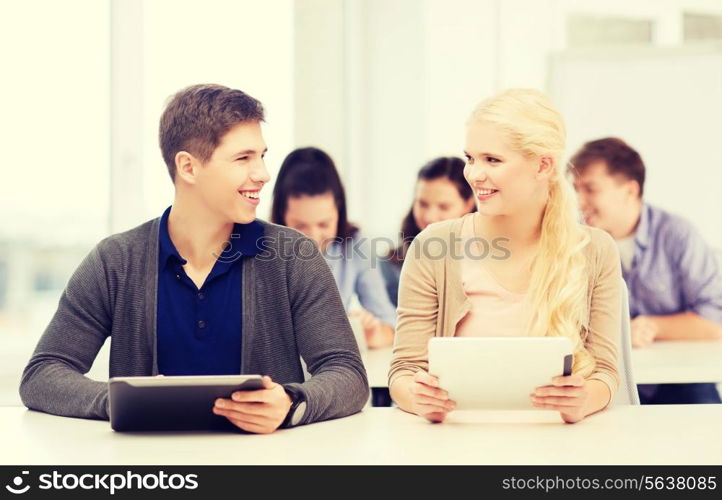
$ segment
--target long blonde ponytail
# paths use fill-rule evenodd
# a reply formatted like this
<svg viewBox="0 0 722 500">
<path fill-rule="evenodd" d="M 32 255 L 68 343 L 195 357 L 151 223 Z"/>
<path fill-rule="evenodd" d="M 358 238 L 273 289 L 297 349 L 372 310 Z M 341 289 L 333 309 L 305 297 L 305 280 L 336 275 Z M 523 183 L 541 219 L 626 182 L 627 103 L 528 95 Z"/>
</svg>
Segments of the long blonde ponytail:
<svg viewBox="0 0 722 500">
<path fill-rule="evenodd" d="M 549 156 L 553 158 L 555 170 L 549 183 L 548 199 L 544 213 L 538 252 L 532 264 L 529 292 L 532 310 L 528 330 L 531 336 L 563 336 L 571 339 L 575 348 L 574 373 L 589 376 L 595 368 L 595 360 L 585 348 L 582 333 L 587 326 L 589 277 L 585 255 L 582 250 L 590 241 L 589 234 L 580 226 L 578 207 L 573 187 L 565 177 L 561 162 L 564 153 L 566 134 L 563 118 L 550 100 L 541 92 L 531 89 L 509 89 L 479 104 L 472 114 L 471 119 L 493 123 L 504 132 L 512 147 L 529 157 Z"/>
</svg>

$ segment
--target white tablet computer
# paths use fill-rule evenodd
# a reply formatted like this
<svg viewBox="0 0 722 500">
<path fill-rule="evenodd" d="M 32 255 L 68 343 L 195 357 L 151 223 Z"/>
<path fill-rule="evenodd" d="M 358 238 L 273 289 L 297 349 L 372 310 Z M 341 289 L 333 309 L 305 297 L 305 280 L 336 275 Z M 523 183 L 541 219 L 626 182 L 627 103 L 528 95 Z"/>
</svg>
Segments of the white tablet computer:
<svg viewBox="0 0 722 500">
<path fill-rule="evenodd" d="M 230 375 L 226 376 L 180 376 L 114 377 L 109 380 L 110 426 L 116 431 L 202 430 L 238 430 L 226 418 L 213 413 L 214 403 L 217 398 L 229 398 L 233 392 L 240 390 L 254 390 L 263 388 L 262 376 L 258 375 Z"/>
<path fill-rule="evenodd" d="M 457 410 L 474 409 L 492 409 L 501 410 L 534 409 L 530 397 L 535 388 L 551 384 L 552 377 L 571 374 L 573 346 L 570 339 L 561 337 L 516 337 L 438 338 L 431 338 L 428 345 L 429 373 L 438 377 L 441 386 L 457 404 Z"/>
</svg>

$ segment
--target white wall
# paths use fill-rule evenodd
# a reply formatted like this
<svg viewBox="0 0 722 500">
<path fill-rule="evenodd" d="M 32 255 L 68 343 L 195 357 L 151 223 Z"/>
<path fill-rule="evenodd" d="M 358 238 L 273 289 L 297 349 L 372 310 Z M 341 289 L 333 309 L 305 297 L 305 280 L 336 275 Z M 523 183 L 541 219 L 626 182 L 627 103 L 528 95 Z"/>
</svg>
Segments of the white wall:
<svg viewBox="0 0 722 500">
<path fill-rule="evenodd" d="M 294 146 L 299 147 L 318 144 L 342 165 L 345 136 L 345 123 L 347 112 L 344 105 L 346 85 L 338 85 L 345 80 L 344 14 L 344 3 L 336 0 L 306 0 L 294 2 L 294 38 L 304 43 L 293 43 L 293 74 L 295 122 L 294 131 Z"/>
<path fill-rule="evenodd" d="M 50 246 L 82 242 L 89 245 L 106 234 L 109 181 L 107 164 L 109 141 L 107 118 L 109 114 L 108 4 L 92 0 L 69 0 L 63 3 L 44 0 L 31 0 L 23 2 L 0 2 L 0 57 L 2 72 L 0 99 L 0 144 L 2 151 L 0 194 L 0 239 L 39 241 Z M 76 16 L 69 28 L 58 22 L 64 16 Z"/>
<path fill-rule="evenodd" d="M 304 15 L 314 21 L 314 28 L 321 26 L 319 19 L 344 18 L 345 28 L 340 35 L 337 26 L 324 28 L 337 45 L 317 47 L 326 59 L 328 76 L 345 72 L 345 78 L 335 82 L 323 80 L 325 95 L 334 96 L 333 105 L 323 108 L 324 114 L 305 113 L 296 117 L 297 137 L 332 150 L 342 172 L 348 193 L 351 219 L 359 223 L 368 236 L 395 237 L 402 217 L 410 205 L 415 175 L 422 164 L 435 156 L 461 153 L 463 146 L 463 126 L 470 110 L 479 100 L 507 87 L 534 87 L 549 91 L 549 64 L 553 55 L 566 50 L 566 18 L 573 14 L 628 17 L 653 20 L 653 45 L 665 47 L 682 44 L 682 15 L 684 11 L 709 13 L 722 12 L 722 4 L 716 0 L 623 1 L 569 0 L 371 0 L 364 2 L 305 1 Z M 318 94 L 299 92 L 307 84 L 297 83 L 296 100 L 317 99 Z M 570 129 L 570 150 L 578 145 L 579 135 Z M 296 39 L 297 46 L 309 43 L 299 32 Z M 309 78 L 297 69 L 305 62 L 297 60 L 296 77 Z M 669 97 L 679 103 L 684 103 L 684 95 Z M 338 104 L 339 89 L 344 94 L 343 105 Z M 295 54 L 313 53 L 311 46 Z"/>
<path fill-rule="evenodd" d="M 121 57 L 138 57 L 142 62 L 133 66 L 134 74 L 125 77 L 133 82 L 133 93 L 123 93 L 130 105 L 140 106 L 133 136 L 140 138 L 125 142 L 125 149 L 116 152 L 115 165 L 123 165 L 124 158 L 140 156 L 140 169 L 122 169 L 116 173 L 117 183 L 124 187 L 117 194 L 117 206 L 129 206 L 127 213 L 116 217 L 112 232 L 127 229 L 159 215 L 173 201 L 173 187 L 158 147 L 158 122 L 164 106 L 170 96 L 185 86 L 198 83 L 217 83 L 240 89 L 260 100 L 266 108 L 266 123 L 263 128 L 269 151 L 265 159 L 273 178 L 284 156 L 294 145 L 294 79 L 293 68 L 294 0 L 278 0 L 263 3 L 252 0 L 207 0 L 202 3 L 194 0 L 143 0 L 141 12 L 135 12 L 135 33 L 143 40 L 141 50 L 134 50 L 138 44 L 129 43 Z M 259 214 L 268 213 L 272 183 L 264 189 Z M 133 5 L 123 0 L 112 0 L 120 4 L 119 9 L 132 9 Z"/>
<path fill-rule="evenodd" d="M 446 155 L 463 156 L 464 125 L 474 104 L 498 89 L 499 60 L 498 53 L 501 28 L 497 22 L 499 11 L 495 1 L 456 0 L 452 1 L 428 0 L 425 2 L 423 63 L 424 69 L 423 79 L 424 101 L 421 118 L 424 124 L 423 136 L 416 141 L 423 145 L 421 163 L 435 156 Z M 410 168 L 412 172 L 412 183 L 421 162 Z"/>
<path fill-rule="evenodd" d="M 312 144 L 330 151 L 336 160 L 347 190 L 350 218 L 360 224 L 365 235 L 395 238 L 402 218 L 411 203 L 416 172 L 426 161 L 438 155 L 462 154 L 463 124 L 473 104 L 493 91 L 495 74 L 487 63 L 496 53 L 495 3 L 491 0 L 380 0 L 338 2 L 315 0 L 299 2 L 303 7 L 302 15 L 313 28 L 313 37 L 297 29 L 296 46 L 310 46 L 305 50 L 296 49 L 296 76 L 306 80 L 297 82 L 296 138 L 303 138 L 303 145 Z M 323 80 L 298 68 L 317 68 L 322 59 L 325 76 L 345 75 L 342 80 Z M 345 28 L 340 34 L 332 22 L 343 18 Z M 321 112 L 301 114 L 302 107 L 312 108 L 311 103 Z M 320 39 L 335 46 L 321 45 L 309 48 Z M 339 89 L 344 99 L 339 105 Z"/>
<path fill-rule="evenodd" d="M 579 53 L 556 59 L 553 65 L 551 92 L 566 119 L 569 130 L 569 151 L 574 151 L 586 141 L 611 135 L 623 138 L 641 154 L 646 166 L 645 200 L 690 219 L 702 233 L 709 244 L 722 249 L 722 144 L 720 138 L 722 106 L 722 44 L 715 46 L 680 49 L 653 48 L 608 52 L 604 55 Z"/>
</svg>

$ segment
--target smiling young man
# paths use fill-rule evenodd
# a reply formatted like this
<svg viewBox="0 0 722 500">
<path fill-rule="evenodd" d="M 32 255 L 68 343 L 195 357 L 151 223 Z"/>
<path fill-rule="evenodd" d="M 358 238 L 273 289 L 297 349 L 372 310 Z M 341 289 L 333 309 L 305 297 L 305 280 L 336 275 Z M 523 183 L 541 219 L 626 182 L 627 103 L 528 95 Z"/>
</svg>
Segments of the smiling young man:
<svg viewBox="0 0 722 500">
<path fill-rule="evenodd" d="M 629 291 L 633 347 L 644 347 L 656 340 L 722 339 L 722 279 L 715 254 L 689 222 L 643 201 L 645 167 L 639 153 L 619 138 L 604 138 L 586 143 L 571 161 L 581 208 L 587 224 L 606 230 L 615 239 L 621 256 L 623 275 Z M 720 403 L 720 397 L 714 384 L 660 384 L 639 386 L 640 402 L 650 404 Z"/>
<path fill-rule="evenodd" d="M 295 231 L 255 219 L 259 196 L 269 177 L 263 158 L 267 149 L 259 126 L 265 115 L 261 103 L 240 91 L 217 85 L 196 85 L 178 92 L 168 104 L 160 120 L 160 147 L 175 188 L 175 202 L 161 216 L 132 230 L 106 238 L 94 248 L 71 277 L 53 317 L 24 372 L 19 392 L 26 407 L 59 415 L 108 419 L 107 384 L 84 377 L 107 337 L 111 336 L 110 376 L 264 374 L 264 390 L 235 392 L 231 399 L 218 399 L 212 411 L 244 430 L 257 433 L 344 416 L 360 411 L 369 397 L 367 377 L 331 271 L 313 243 Z M 312 376 L 305 381 L 301 358 Z"/>
</svg>

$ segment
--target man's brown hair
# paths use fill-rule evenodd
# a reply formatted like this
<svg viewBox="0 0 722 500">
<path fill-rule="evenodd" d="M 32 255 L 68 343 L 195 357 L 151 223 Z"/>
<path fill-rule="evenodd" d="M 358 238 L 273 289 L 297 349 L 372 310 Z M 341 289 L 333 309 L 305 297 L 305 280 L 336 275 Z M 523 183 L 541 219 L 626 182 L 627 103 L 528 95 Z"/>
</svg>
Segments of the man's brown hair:
<svg viewBox="0 0 722 500">
<path fill-rule="evenodd" d="M 639 186 L 639 197 L 642 198 L 645 178 L 645 167 L 639 153 L 622 140 L 614 137 L 609 137 L 587 142 L 570 160 L 570 170 L 575 175 L 581 174 L 591 164 L 600 161 L 604 161 L 611 176 L 620 175 L 627 179 L 636 181 Z"/>
<path fill-rule="evenodd" d="M 208 161 L 224 135 L 237 124 L 247 122 L 260 122 L 264 120 L 264 109 L 259 101 L 239 90 L 213 84 L 200 84 L 188 87 L 176 93 L 168 103 L 160 119 L 159 134 L 159 142 L 163 158 L 167 166 L 171 179 L 175 181 L 176 166 L 175 157 L 179 151 L 186 151 L 204 163 Z"/>
</svg>

